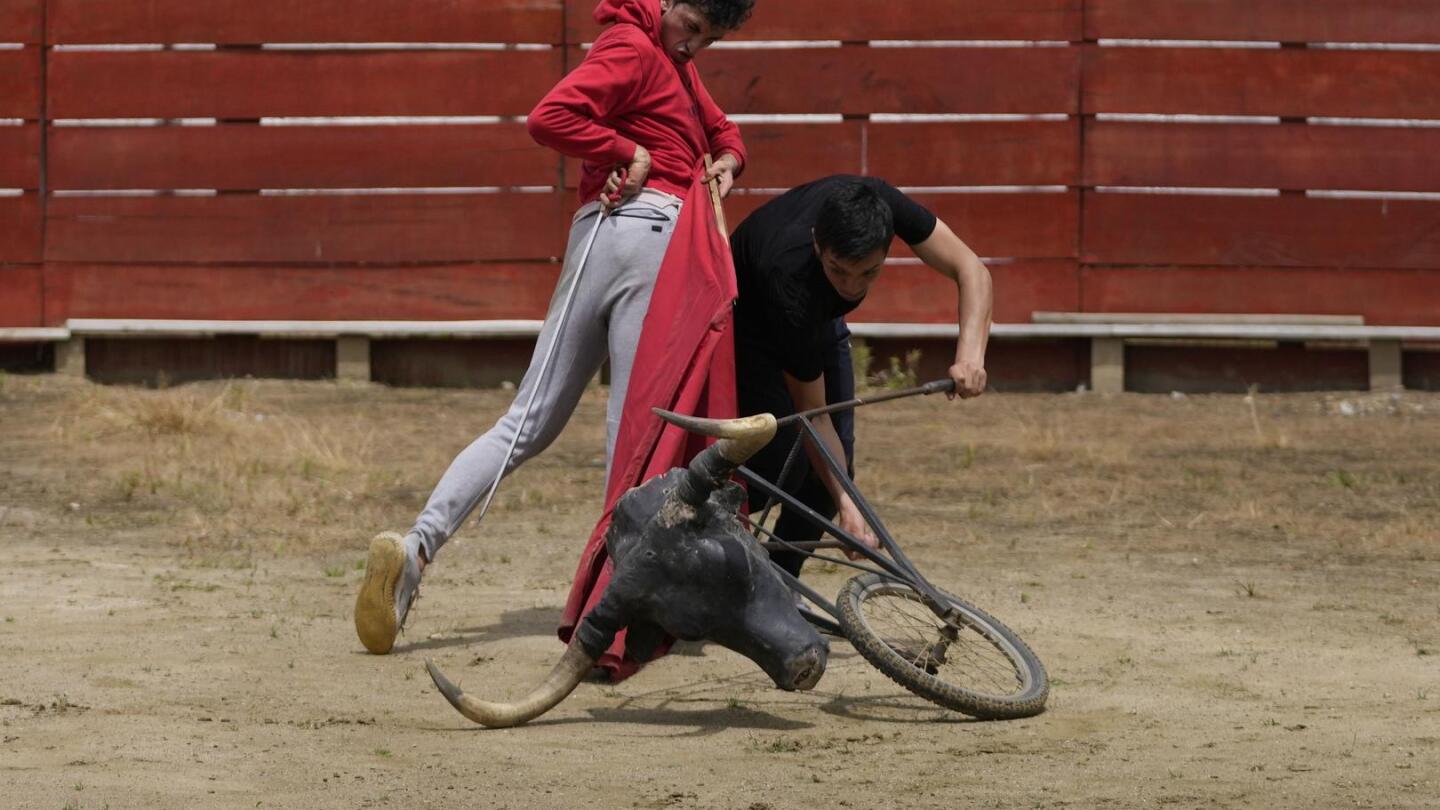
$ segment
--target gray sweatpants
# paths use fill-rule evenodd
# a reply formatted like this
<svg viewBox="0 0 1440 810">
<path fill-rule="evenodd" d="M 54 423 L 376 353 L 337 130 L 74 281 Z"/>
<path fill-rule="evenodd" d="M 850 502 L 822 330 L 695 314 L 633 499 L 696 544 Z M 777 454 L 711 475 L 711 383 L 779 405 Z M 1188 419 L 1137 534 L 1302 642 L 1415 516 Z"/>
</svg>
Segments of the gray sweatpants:
<svg viewBox="0 0 1440 810">
<path fill-rule="evenodd" d="M 507 412 L 485 433 L 459 453 L 440 480 L 411 531 L 406 544 L 420 544 L 430 561 L 482 500 L 494 481 L 545 449 L 560 434 L 584 390 L 608 356 L 610 363 L 610 392 L 607 410 L 607 476 L 636 349 L 657 274 L 678 217 L 681 199 L 655 190 L 644 190 L 604 219 L 583 271 L 578 264 L 599 212 L 598 202 L 582 206 L 573 219 L 562 272 L 550 305 L 529 367 Z M 518 429 L 527 402 L 538 385 L 538 392 L 508 466 L 501 470 L 505 454 Z M 558 323 L 564 300 L 578 272 L 580 285 L 563 331 Z M 559 343 L 544 380 L 539 379 L 540 367 L 551 343 Z"/>
</svg>

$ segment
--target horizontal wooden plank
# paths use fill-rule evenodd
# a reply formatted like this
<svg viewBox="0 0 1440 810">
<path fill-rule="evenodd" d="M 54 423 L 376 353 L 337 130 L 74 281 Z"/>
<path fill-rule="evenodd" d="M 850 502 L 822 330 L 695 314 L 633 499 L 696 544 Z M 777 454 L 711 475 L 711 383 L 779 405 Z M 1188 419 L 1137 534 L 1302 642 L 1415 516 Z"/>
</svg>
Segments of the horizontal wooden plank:
<svg viewBox="0 0 1440 810">
<path fill-rule="evenodd" d="M 1036 258 L 1074 258 L 1077 254 L 1077 239 L 1079 227 L 1079 192 L 1062 193 L 921 193 L 913 195 L 915 199 L 928 207 L 980 255 L 990 257 Z M 725 203 L 729 223 L 737 224 L 747 215 L 773 196 L 758 194 L 732 194 Z M 898 240 L 891 251 L 892 258 L 905 258 L 914 255 Z"/>
<path fill-rule="evenodd" d="M 1082 309 L 1092 312 L 1255 313 L 1287 313 L 1304 312 L 1341 315 L 1361 314 L 1369 324 L 1440 326 L 1440 269 L 1374 269 L 1243 267 L 1134 267 L 1088 266 L 1082 269 Z"/>
<path fill-rule="evenodd" d="M 562 30 L 562 0 L 307 0 L 301 4 L 284 0 L 158 0 L 107 4 L 103 13 L 97 12 L 93 0 L 49 0 L 48 20 L 51 42 L 66 44 L 115 43 L 216 43 L 487 42 L 559 43 Z"/>
<path fill-rule="evenodd" d="M 336 376 L 336 343 L 330 340 L 298 340 L 272 339 L 243 335 L 229 335 L 209 338 L 173 339 L 120 338 L 116 339 L 90 338 L 85 343 L 86 376 L 97 383 L 153 386 L 177 384 L 199 380 L 247 377 L 279 379 L 327 379 Z"/>
<path fill-rule="evenodd" d="M 1367 355 L 1363 350 L 1309 350 L 1303 345 L 1283 344 L 1277 348 L 1250 348 L 1219 346 L 1126 346 L 1125 389 L 1132 392 L 1162 394 L 1178 391 L 1188 393 L 1244 393 L 1254 388 L 1266 393 L 1346 390 L 1363 391 L 1368 388 Z"/>
<path fill-rule="evenodd" d="M 1087 0 L 1085 8 L 1086 38 L 1133 38 L 1304 42 L 1440 43 L 1440 17 L 1432 0 L 1208 0 Z"/>
<path fill-rule="evenodd" d="M 41 42 L 42 0 L 0 0 L 0 43 L 16 43 L 37 44 Z"/>
<path fill-rule="evenodd" d="M 37 189 L 39 184 L 40 150 L 40 131 L 38 125 L 0 126 L 0 188 L 10 188 Z"/>
<path fill-rule="evenodd" d="M 1083 106 L 1085 113 L 1132 113 L 1409 118 L 1440 118 L 1440 52 L 1118 47 L 1085 47 Z"/>
<path fill-rule="evenodd" d="M 954 282 L 922 265 L 898 265 L 885 268 L 878 283 L 873 286 L 865 301 L 847 320 L 854 322 L 898 323 L 955 323 L 958 310 L 958 298 Z M 1080 290 L 1078 264 L 1072 260 L 1024 260 L 1011 263 L 993 263 L 989 267 L 994 284 L 994 320 L 1007 323 L 1028 321 L 1031 311 L 1052 307 L 1067 311 L 1079 308 Z"/>
<path fill-rule="evenodd" d="M 56 52 L 48 62 L 49 114 L 55 118 L 139 117 L 208 117 L 245 119 L 274 116 L 524 115 L 561 76 L 561 51 L 396 51 L 322 52 L 268 51 Z"/>
<path fill-rule="evenodd" d="M 758 2 L 751 18 L 735 33 L 725 38 L 739 40 L 1067 40 L 1079 40 L 1081 29 L 1081 0 L 907 0 L 902 13 L 896 7 L 870 0 L 786 0 L 782 2 Z M 592 41 L 601 29 L 593 20 L 594 0 L 567 0 L 568 39 L 572 42 Z"/>
<path fill-rule="evenodd" d="M 910 123 L 867 123 L 867 171 L 898 185 L 931 186 L 976 185 L 1076 185 L 1079 179 L 1079 124 L 1077 120 L 1055 121 Z"/>
<path fill-rule="evenodd" d="M 1248 187 L 1294 189 L 1337 189 L 1394 191 L 1433 191 L 1440 188 L 1440 128 L 1314 126 L 1301 124 L 1255 125 L 1138 123 L 1088 120 L 1084 140 L 1086 185 Z"/>
<path fill-rule="evenodd" d="M 472 125 L 366 126 L 284 126 L 224 125 L 212 127 L 64 127 L 51 130 L 48 162 L 50 187 L 57 189 L 145 189 L 210 188 L 217 189 L 451 187 L 554 185 L 559 174 L 556 154 L 535 144 L 520 123 Z"/>
<path fill-rule="evenodd" d="M 749 156 L 747 166 L 739 181 L 740 187 L 761 188 L 779 188 L 802 184 L 818 177 L 836 173 L 858 173 L 862 170 L 863 122 L 848 121 L 831 123 L 750 123 L 739 125 Z M 573 159 L 565 159 L 565 180 L 568 187 L 576 188 L 581 174 L 581 161 Z"/>
<path fill-rule="evenodd" d="M 1405 388 L 1413 390 L 1440 391 L 1440 352 L 1424 351 L 1404 352 L 1403 359 L 1403 383 Z"/>
<path fill-rule="evenodd" d="M 37 262 L 41 260 L 42 230 L 41 205 L 38 195 L 33 192 L 21 195 L 0 197 L 0 262 Z"/>
<path fill-rule="evenodd" d="M 990 185 L 1078 185 L 1079 125 L 1077 121 L 961 122 L 931 123 L 849 121 L 829 123 L 751 123 L 740 126 L 749 154 L 749 163 L 739 182 L 742 188 L 776 188 L 794 186 L 834 173 L 865 173 L 884 178 L 895 185 L 934 186 Z M 567 161 L 567 184 L 573 186 L 579 174 L 579 161 Z"/>
<path fill-rule="evenodd" d="M 863 165 L 863 123 L 851 121 L 819 124 L 745 124 L 740 127 L 749 156 L 747 166 L 739 181 L 743 186 L 757 188 L 775 188 L 799 185 L 822 176 L 838 173 L 861 173 Z"/>
<path fill-rule="evenodd" d="M 914 198 L 928 207 L 981 256 L 1021 258 L 1075 258 L 1078 250 L 1079 218 L 1079 192 L 1062 193 L 916 194 Z M 910 255 L 903 248 L 891 252 L 895 256 Z"/>
<path fill-rule="evenodd" d="M 44 295 L 41 268 L 37 265 L 28 266 L 0 264 L 0 327 L 39 327 L 45 323 L 42 319 Z"/>
<path fill-rule="evenodd" d="M 69 264 L 52 262 L 45 266 L 46 314 L 49 323 L 60 323 L 70 318 L 151 318 L 223 320 L 454 320 L 543 318 L 559 272 L 559 263 L 500 263 L 382 267 L 226 266 Z"/>
<path fill-rule="evenodd" d="M 716 50 L 705 53 L 696 61 L 707 87 L 722 109 L 731 114 L 841 113 L 846 114 L 1016 113 L 1020 114 L 1075 113 L 1081 49 L 1069 47 L 953 47 L 875 48 L 859 46 L 834 48 Z"/>
<path fill-rule="evenodd" d="M 41 81 L 41 68 L 40 49 L 34 46 L 16 49 L 0 50 L 0 118 L 16 118 L 35 120 L 40 117 Z"/>
<path fill-rule="evenodd" d="M 302 262 L 319 264 L 341 262 L 430 262 L 550 258 L 563 253 L 562 233 L 574 204 L 566 194 L 494 194 L 291 196 L 226 195 L 215 197 L 58 197 L 48 205 L 46 258 L 50 261 L 112 262 Z"/>
<path fill-rule="evenodd" d="M 1085 192 L 1083 260 L 1088 263 L 1113 264 L 1246 265 L 1382 268 L 1426 268 L 1440 266 L 1440 203 L 1428 201 L 1311 198 L 1300 196 L 1262 197 L 1227 197 Z"/>
</svg>

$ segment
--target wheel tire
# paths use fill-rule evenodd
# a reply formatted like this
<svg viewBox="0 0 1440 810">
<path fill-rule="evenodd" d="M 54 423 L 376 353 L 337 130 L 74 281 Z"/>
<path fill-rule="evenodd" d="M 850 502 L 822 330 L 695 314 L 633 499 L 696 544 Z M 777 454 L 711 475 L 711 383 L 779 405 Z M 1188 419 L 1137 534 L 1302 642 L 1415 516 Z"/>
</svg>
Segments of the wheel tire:
<svg viewBox="0 0 1440 810">
<path fill-rule="evenodd" d="M 866 660 L 902 687 L 937 704 L 982 719 L 1017 719 L 1042 713 L 1048 694 L 1048 677 L 1038 657 L 1013 631 L 979 608 L 959 598 L 942 592 L 961 620 L 952 624 L 926 606 L 919 592 L 899 581 L 870 572 L 850 579 L 841 590 L 837 602 L 842 626 L 852 644 Z M 902 608 L 912 634 L 921 623 L 933 624 L 933 640 L 929 628 L 924 637 L 901 638 L 899 631 L 886 631 L 879 622 L 886 610 L 897 611 Z M 959 643 L 962 647 L 964 668 L 946 657 Z M 948 627 L 957 631 L 957 637 L 942 645 L 942 631 Z M 1014 677 L 1013 688 L 1005 674 Z"/>
</svg>

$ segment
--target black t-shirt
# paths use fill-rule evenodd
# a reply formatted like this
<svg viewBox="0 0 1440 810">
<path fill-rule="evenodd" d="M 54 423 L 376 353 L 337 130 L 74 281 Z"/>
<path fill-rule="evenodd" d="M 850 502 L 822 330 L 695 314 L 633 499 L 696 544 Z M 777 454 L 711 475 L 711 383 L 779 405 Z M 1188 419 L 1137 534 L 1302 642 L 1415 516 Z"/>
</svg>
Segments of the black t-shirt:
<svg viewBox="0 0 1440 810">
<path fill-rule="evenodd" d="M 896 236 L 912 246 L 926 240 L 932 234 L 937 220 L 934 214 L 882 180 L 836 174 L 793 189 L 751 213 L 730 236 L 739 294 L 735 312 L 737 363 L 741 378 L 777 368 L 802 381 L 814 380 L 822 373 L 824 349 L 836 333 L 834 322 L 861 303 L 842 298 L 829 283 L 814 249 L 812 231 L 823 202 L 839 183 L 858 180 L 873 186 L 892 211 Z"/>
</svg>

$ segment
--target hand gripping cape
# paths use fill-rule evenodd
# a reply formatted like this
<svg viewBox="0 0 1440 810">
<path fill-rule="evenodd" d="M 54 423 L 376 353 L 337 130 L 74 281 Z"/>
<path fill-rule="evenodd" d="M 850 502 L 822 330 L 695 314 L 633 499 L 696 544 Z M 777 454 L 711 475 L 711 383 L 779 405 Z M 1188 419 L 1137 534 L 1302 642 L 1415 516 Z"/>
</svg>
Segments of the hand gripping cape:
<svg viewBox="0 0 1440 810">
<path fill-rule="evenodd" d="M 577 624 L 599 601 L 610 578 L 611 566 L 604 540 L 616 502 L 627 490 L 673 468 L 686 465 L 708 442 L 665 424 L 651 412 L 652 407 L 713 418 L 729 418 L 736 415 L 735 363 L 732 328 L 736 283 L 728 240 L 718 226 L 706 186 L 698 178 L 692 182 L 657 277 L 638 344 L 607 485 L 604 511 L 582 554 L 558 633 L 567 644 Z M 598 662 L 617 681 L 636 673 L 643 663 L 624 656 L 625 633 L 621 632 Z M 656 653 L 663 654 L 669 645 L 667 641 Z"/>
</svg>

